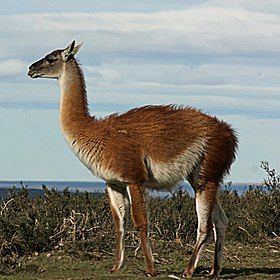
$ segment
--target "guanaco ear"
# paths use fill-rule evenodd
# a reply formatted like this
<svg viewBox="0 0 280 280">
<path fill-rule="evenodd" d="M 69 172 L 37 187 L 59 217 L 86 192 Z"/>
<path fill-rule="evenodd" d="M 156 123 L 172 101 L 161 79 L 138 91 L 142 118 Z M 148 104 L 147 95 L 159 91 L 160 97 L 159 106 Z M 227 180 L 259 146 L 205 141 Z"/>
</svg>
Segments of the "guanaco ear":
<svg viewBox="0 0 280 280">
<path fill-rule="evenodd" d="M 82 43 L 76 46 L 75 45 L 75 39 L 62 53 L 62 57 L 64 62 L 65 62 L 72 58 L 78 51 L 82 45 Z"/>
</svg>

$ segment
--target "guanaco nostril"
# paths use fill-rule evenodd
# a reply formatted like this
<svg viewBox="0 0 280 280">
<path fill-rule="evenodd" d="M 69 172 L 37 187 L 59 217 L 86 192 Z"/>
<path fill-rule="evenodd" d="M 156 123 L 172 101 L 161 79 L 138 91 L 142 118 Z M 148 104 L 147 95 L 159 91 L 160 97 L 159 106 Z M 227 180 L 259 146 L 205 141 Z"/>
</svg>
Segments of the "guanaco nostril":
<svg viewBox="0 0 280 280">
<path fill-rule="evenodd" d="M 27 75 L 33 78 L 37 77 L 36 76 L 33 65 L 29 66 L 29 69 Z"/>
</svg>

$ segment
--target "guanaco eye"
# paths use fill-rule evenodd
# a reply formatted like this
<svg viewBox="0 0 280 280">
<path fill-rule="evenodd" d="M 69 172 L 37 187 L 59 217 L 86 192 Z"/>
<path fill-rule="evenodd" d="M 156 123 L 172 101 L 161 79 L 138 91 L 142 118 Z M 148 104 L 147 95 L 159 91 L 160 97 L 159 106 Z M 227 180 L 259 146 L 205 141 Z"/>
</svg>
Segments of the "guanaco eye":
<svg viewBox="0 0 280 280">
<path fill-rule="evenodd" d="M 56 58 L 48 56 L 44 58 L 46 59 L 46 61 L 51 64 L 52 62 L 53 64 L 56 60 Z"/>
</svg>

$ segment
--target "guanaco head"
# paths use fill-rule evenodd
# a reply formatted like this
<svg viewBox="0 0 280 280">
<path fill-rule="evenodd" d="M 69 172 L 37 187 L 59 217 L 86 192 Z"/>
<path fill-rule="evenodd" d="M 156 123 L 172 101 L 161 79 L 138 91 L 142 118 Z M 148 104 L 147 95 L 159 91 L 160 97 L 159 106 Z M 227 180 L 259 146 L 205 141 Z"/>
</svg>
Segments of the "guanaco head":
<svg viewBox="0 0 280 280">
<path fill-rule="evenodd" d="M 73 41 L 69 46 L 62 50 L 56 50 L 45 56 L 45 57 L 34 63 L 29 67 L 28 75 L 33 78 L 49 78 L 58 79 L 61 77 L 63 70 L 65 64 L 73 59 L 75 54 L 77 53 L 80 48 L 82 44 L 82 43 L 76 46 L 75 45 L 75 41 Z"/>
</svg>

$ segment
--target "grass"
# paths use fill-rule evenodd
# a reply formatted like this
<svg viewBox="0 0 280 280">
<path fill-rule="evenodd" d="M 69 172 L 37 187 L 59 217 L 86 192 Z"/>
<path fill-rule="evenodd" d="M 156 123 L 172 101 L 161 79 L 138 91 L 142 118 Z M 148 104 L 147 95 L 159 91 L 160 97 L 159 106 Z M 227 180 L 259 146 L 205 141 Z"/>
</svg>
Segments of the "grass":
<svg viewBox="0 0 280 280">
<path fill-rule="evenodd" d="M 125 262 L 120 272 L 113 274 L 109 273 L 114 257 L 112 252 L 89 252 L 80 250 L 73 252 L 56 251 L 25 257 L 17 262 L 17 268 L 13 270 L 15 274 L 7 276 L 0 276 L 0 279 L 11 280 L 23 280 L 48 279 L 57 280 L 61 279 L 70 280 L 85 280 L 133 279 L 137 280 L 146 279 L 144 262 L 140 249 L 135 256 L 135 252 L 128 250 L 125 258 Z M 226 245 L 225 253 L 224 266 L 222 273 L 221 279 L 280 279 L 280 251 L 279 247 L 269 244 L 255 245 L 247 245 L 230 243 Z M 156 279 L 173 279 L 169 276 L 177 277 L 180 280 L 181 273 L 185 267 L 190 256 L 192 248 L 183 248 L 178 245 L 176 248 L 167 248 L 165 252 L 162 247 L 160 254 L 155 254 L 156 268 L 158 274 Z M 205 250 L 193 279 L 205 279 L 210 269 L 213 253 L 213 245 L 209 245 Z"/>
</svg>

